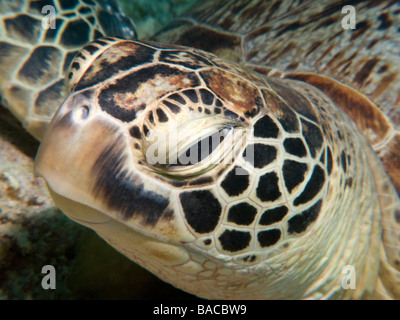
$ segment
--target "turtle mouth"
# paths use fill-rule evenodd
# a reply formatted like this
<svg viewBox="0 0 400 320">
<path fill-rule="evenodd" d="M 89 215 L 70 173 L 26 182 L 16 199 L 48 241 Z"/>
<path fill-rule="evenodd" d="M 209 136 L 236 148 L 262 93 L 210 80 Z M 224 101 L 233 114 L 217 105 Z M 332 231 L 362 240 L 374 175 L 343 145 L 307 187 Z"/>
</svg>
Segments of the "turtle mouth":
<svg viewBox="0 0 400 320">
<path fill-rule="evenodd" d="M 134 261 L 140 261 L 143 266 L 152 269 L 147 265 L 148 261 L 158 264 L 171 266 L 184 264 L 190 259 L 186 248 L 182 244 L 170 243 L 166 243 L 158 239 L 146 235 L 139 231 L 133 229 L 118 220 L 109 217 L 101 211 L 58 194 L 49 187 L 48 189 L 56 205 L 72 220 L 95 231 L 102 238 L 117 250 L 129 258 Z"/>
<path fill-rule="evenodd" d="M 93 225 L 98 224 L 103 224 L 108 222 L 112 219 L 101 211 L 94 208 L 73 200 L 65 197 L 57 193 L 48 186 L 48 190 L 53 200 L 58 208 L 71 219 L 85 226 L 93 228 L 92 224 Z"/>
</svg>

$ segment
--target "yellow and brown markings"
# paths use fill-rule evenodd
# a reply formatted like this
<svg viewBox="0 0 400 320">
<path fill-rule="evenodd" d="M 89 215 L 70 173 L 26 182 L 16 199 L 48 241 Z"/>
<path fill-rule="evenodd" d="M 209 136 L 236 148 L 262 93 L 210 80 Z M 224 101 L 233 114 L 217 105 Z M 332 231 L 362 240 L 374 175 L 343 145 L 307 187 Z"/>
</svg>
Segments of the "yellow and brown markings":
<svg viewBox="0 0 400 320">
<path fill-rule="evenodd" d="M 80 79 L 75 88 L 76 91 L 100 84 L 124 71 L 126 71 L 134 67 L 151 62 L 156 51 L 156 49 L 130 41 L 122 41 L 110 47 L 97 57 L 87 69 Z"/>
<path fill-rule="evenodd" d="M 229 72 L 234 73 L 236 77 L 237 75 L 245 79 L 255 85 L 259 87 L 268 87 L 268 83 L 264 76 L 260 76 L 259 72 L 253 72 L 258 70 L 252 65 L 242 65 L 223 59 L 221 59 L 215 56 L 208 58 L 218 67 L 224 70 L 229 70 Z"/>
<path fill-rule="evenodd" d="M 361 130 L 368 138 L 372 146 L 382 141 L 386 136 L 391 127 L 390 123 L 384 114 L 366 97 L 359 92 L 331 78 L 311 73 L 290 73 L 286 75 L 286 77 L 292 79 L 300 80 L 308 83 L 318 88 L 334 101 L 340 108 L 346 112 L 353 121 L 355 121 L 358 126 Z"/>
<path fill-rule="evenodd" d="M 384 76 L 383 76 L 381 80 L 377 83 L 377 85 L 375 89 L 370 95 L 372 99 L 376 99 L 380 97 L 389 87 L 396 80 L 398 80 L 399 74 L 396 72 L 389 72 Z M 386 71 L 387 66 L 382 66 L 382 70 Z M 400 102 L 396 101 L 393 105 L 400 105 Z"/>
<path fill-rule="evenodd" d="M 268 82 L 275 93 L 281 97 L 285 102 L 289 106 L 302 115 L 313 121 L 318 122 L 318 118 L 316 113 L 313 107 L 310 102 L 294 89 L 296 86 L 291 87 L 283 82 L 269 77 Z"/>
<path fill-rule="evenodd" d="M 100 90 L 98 97 L 98 103 L 102 109 L 111 115 L 125 122 L 129 122 L 135 119 L 138 111 L 143 110 L 147 105 L 156 101 L 166 93 L 189 87 L 195 87 L 200 85 L 200 82 L 194 73 L 184 71 L 164 65 L 156 65 L 137 70 L 104 85 Z"/>
<path fill-rule="evenodd" d="M 212 66 L 212 62 L 200 54 L 196 54 L 195 52 L 192 52 L 180 50 L 163 50 L 160 54 L 159 61 L 173 64 L 186 67 L 192 69 L 197 69 Z"/>
<path fill-rule="evenodd" d="M 213 92 L 226 101 L 230 102 L 232 111 L 241 115 L 249 115 L 253 116 L 257 114 L 263 106 L 262 100 L 258 88 L 242 78 L 219 69 L 214 69 L 212 70 L 207 70 L 200 73 L 207 85 Z"/>
<path fill-rule="evenodd" d="M 367 81 L 370 75 L 374 69 L 377 65 L 380 59 L 378 57 L 374 57 L 370 59 L 367 59 L 364 64 L 363 62 L 361 69 L 354 75 L 353 81 L 360 87 L 362 87 Z"/>
<path fill-rule="evenodd" d="M 279 121 L 283 127 L 286 132 L 294 133 L 299 131 L 300 127 L 299 124 L 299 120 L 296 114 L 293 110 L 290 105 L 280 97 L 273 91 L 264 89 L 262 91 L 267 110 L 269 110 Z"/>
<path fill-rule="evenodd" d="M 160 38 L 155 37 L 157 41 L 177 43 L 185 46 L 197 48 L 208 51 L 233 61 L 240 61 L 242 56 L 241 43 L 241 37 L 238 35 L 220 30 L 199 25 L 193 25 L 184 21 L 184 22 L 173 27 L 164 32 Z"/>
<path fill-rule="evenodd" d="M 378 155 L 380 156 L 382 162 L 394 185 L 396 189 L 398 194 L 400 195 L 400 151 L 399 153 L 400 147 L 400 133 L 397 133 L 390 141 L 383 150 L 378 151 Z"/>
</svg>

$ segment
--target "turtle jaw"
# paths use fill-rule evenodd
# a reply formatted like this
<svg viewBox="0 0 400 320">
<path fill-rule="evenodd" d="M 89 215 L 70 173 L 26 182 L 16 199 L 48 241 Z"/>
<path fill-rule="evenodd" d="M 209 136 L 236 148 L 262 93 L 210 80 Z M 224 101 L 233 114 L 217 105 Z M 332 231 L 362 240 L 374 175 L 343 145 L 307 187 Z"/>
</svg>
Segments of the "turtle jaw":
<svg viewBox="0 0 400 320">
<path fill-rule="evenodd" d="M 149 269 L 156 273 L 166 266 L 172 266 L 184 264 L 190 259 L 187 249 L 181 245 L 161 242 L 140 232 L 136 231 L 122 223 L 116 220 L 106 216 L 103 212 L 91 207 L 64 197 L 56 193 L 49 187 L 49 192 L 58 207 L 71 219 L 95 231 L 107 242 L 116 249 L 133 261 L 138 262 L 144 267 Z"/>
</svg>

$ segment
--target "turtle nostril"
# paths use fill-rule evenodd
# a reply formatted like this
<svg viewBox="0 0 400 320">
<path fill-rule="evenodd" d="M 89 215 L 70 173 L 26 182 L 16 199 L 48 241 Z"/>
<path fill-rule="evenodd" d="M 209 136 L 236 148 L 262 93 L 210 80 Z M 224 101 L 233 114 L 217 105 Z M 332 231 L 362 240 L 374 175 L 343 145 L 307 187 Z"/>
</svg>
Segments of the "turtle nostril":
<svg viewBox="0 0 400 320">
<path fill-rule="evenodd" d="M 78 107 L 77 108 L 74 113 L 75 113 L 75 118 L 78 120 L 83 120 L 87 119 L 87 118 L 89 114 L 89 106 L 85 104 Z"/>
</svg>

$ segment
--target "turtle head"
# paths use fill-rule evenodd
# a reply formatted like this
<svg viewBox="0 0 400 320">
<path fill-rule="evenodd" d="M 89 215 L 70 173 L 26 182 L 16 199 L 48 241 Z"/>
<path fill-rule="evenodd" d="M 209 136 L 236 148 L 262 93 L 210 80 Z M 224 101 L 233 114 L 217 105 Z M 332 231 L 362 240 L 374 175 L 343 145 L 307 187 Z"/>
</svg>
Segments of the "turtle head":
<svg viewBox="0 0 400 320">
<path fill-rule="evenodd" d="M 95 230 L 117 249 L 163 278 L 190 291 L 190 281 L 182 283 L 175 274 L 179 271 L 190 274 L 206 271 L 203 262 L 208 259 L 219 265 L 231 264 L 238 270 L 256 266 L 275 254 L 285 252 L 290 242 L 308 231 L 315 220 L 321 207 L 320 197 L 325 187 L 325 170 L 317 162 L 323 152 L 319 129 L 309 121 L 302 120 L 271 88 L 285 93 L 285 86 L 231 63 L 222 60 L 211 54 L 195 49 L 116 39 L 104 39 L 89 45 L 72 62 L 69 76 L 71 93 L 56 113 L 40 147 L 36 161 L 36 173 L 44 178 L 57 205 L 72 219 Z M 312 155 L 305 143 L 314 143 Z M 198 293 L 208 290 L 206 284 L 198 288 Z M 310 138 L 308 142 L 302 135 L 302 129 Z M 211 272 L 209 278 L 217 282 L 215 274 Z M 286 99 L 299 100 L 288 93 Z M 307 176 L 313 185 L 307 189 Z"/>
<path fill-rule="evenodd" d="M 231 165 L 235 156 L 241 149 L 249 123 L 241 116 L 224 107 L 225 102 L 203 84 L 194 69 L 213 63 L 180 48 L 170 47 L 161 50 L 151 44 L 115 39 L 101 39 L 85 47 L 72 62 L 69 75 L 71 92 L 54 116 L 38 152 L 35 170 L 38 175 L 44 178 L 56 205 L 72 219 L 95 230 L 118 249 L 134 259 L 161 255 L 145 249 L 143 241 L 167 243 L 180 252 L 174 263 L 179 264 L 188 257 L 183 244 L 197 241 L 189 226 L 197 228 L 201 232 L 212 232 L 221 219 L 223 209 L 215 194 L 209 191 L 203 192 L 210 201 L 212 212 L 204 212 L 204 217 L 184 216 L 181 201 L 188 196 L 180 193 L 186 186 L 191 190 L 203 186 L 215 184 L 215 177 Z M 127 240 L 133 237 L 142 238 L 140 241 Z M 177 63 L 181 58 L 186 64 Z M 201 199 L 197 206 L 204 206 Z"/>
</svg>

